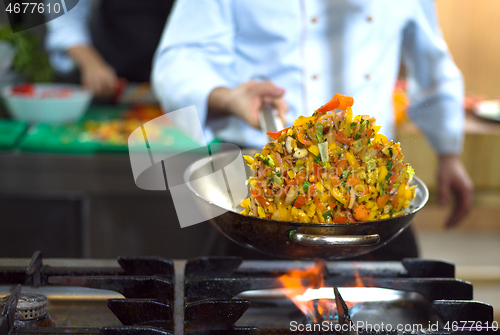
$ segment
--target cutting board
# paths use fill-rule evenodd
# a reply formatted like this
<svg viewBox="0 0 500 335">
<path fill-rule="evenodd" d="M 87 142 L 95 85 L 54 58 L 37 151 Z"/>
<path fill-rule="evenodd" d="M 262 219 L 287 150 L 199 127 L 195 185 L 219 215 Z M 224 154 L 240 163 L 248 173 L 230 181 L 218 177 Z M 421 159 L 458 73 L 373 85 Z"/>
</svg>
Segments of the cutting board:
<svg viewBox="0 0 500 335">
<path fill-rule="evenodd" d="M 77 124 L 65 125 L 58 125 L 38 124 L 31 127 L 24 138 L 19 145 L 19 149 L 23 151 L 36 152 L 64 153 L 79 154 L 91 154 L 100 152 L 129 153 L 128 144 L 123 142 L 104 141 L 90 137 L 83 127 L 87 121 L 92 121 L 99 122 L 120 119 L 127 107 L 107 106 L 93 106 L 88 111 L 81 122 Z M 157 143 L 161 143 L 161 150 L 176 152 L 183 152 L 199 146 L 188 135 L 173 126 L 165 126 L 158 129 Z"/>
<path fill-rule="evenodd" d="M 21 137 L 25 132 L 28 126 L 26 122 L 19 121 L 15 120 L 9 120 L 0 120 L 0 149 L 5 150 L 14 148 Z"/>
</svg>

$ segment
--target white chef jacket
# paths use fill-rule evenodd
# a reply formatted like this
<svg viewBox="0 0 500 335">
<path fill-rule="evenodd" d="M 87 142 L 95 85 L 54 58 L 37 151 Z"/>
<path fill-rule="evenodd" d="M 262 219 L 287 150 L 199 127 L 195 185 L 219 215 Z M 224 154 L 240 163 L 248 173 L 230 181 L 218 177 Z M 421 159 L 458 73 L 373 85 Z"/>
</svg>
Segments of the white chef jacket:
<svg viewBox="0 0 500 335">
<path fill-rule="evenodd" d="M 165 110 L 172 111 L 192 105 L 196 106 L 207 143 L 215 136 L 222 140 L 250 147 L 260 147 L 268 141 L 261 131 L 248 126 L 242 119 L 232 116 L 217 119 L 207 118 L 207 103 L 210 92 L 217 87 L 234 87 L 257 76 L 264 76 L 287 91 L 284 97 L 290 109 L 287 115 L 288 126 L 300 115 L 308 116 L 338 93 L 354 97 L 353 113 L 373 115 L 382 127 L 380 132 L 393 137 L 392 91 L 398 74 L 400 61 L 405 63 L 409 81 L 410 108 L 409 115 L 425 134 L 438 153 L 459 153 L 461 149 L 464 120 L 462 75 L 451 58 L 438 26 L 433 0 L 178 0 L 169 19 L 154 59 L 152 75 L 154 89 Z M 182 118 L 173 121 L 200 140 L 203 134 L 193 134 L 193 120 Z"/>
</svg>

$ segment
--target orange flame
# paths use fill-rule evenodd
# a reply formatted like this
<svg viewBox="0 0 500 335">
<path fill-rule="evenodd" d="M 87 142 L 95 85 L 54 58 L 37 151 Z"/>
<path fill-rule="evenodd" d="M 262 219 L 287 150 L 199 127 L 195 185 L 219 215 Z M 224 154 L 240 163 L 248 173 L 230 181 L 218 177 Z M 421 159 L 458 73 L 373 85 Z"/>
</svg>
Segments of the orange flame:
<svg viewBox="0 0 500 335">
<path fill-rule="evenodd" d="M 287 290 L 285 292 L 286 296 L 293 301 L 296 306 L 301 310 L 303 314 L 311 318 L 314 322 L 318 322 L 323 318 L 325 313 L 330 313 L 331 310 L 335 311 L 335 301 L 331 301 L 331 299 L 317 299 L 316 303 L 310 299 L 312 292 L 320 288 L 324 287 L 324 283 L 325 263 L 322 261 L 318 261 L 313 265 L 308 267 L 304 270 L 297 269 L 293 269 L 288 273 L 283 275 L 278 278 L 279 280 Z M 304 280 L 307 280 L 307 284 L 304 284 Z"/>
<path fill-rule="evenodd" d="M 313 265 L 308 267 L 304 270 L 294 269 L 278 278 L 286 289 L 285 293 L 288 298 L 301 310 L 303 314 L 312 319 L 313 322 L 320 322 L 323 320 L 332 320 L 337 310 L 337 308 L 333 293 L 333 288 L 328 288 L 324 287 L 324 276 L 326 267 L 324 261 L 318 261 Z M 354 269 L 354 281 L 352 286 L 357 287 L 365 287 L 364 283 L 359 273 L 358 269 Z M 345 301 L 350 309 L 355 304 Z M 303 283 L 307 280 L 307 284 Z"/>
</svg>

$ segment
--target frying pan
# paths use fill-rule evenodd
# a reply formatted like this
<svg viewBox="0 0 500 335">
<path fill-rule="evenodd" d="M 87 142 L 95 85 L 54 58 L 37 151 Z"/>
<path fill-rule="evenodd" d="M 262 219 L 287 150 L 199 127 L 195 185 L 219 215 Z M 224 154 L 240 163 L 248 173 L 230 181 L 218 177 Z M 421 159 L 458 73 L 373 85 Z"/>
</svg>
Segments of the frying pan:
<svg viewBox="0 0 500 335">
<path fill-rule="evenodd" d="M 223 183 L 206 180 L 200 183 L 194 181 L 213 172 L 215 160 L 220 167 L 234 165 L 235 160 L 240 160 L 245 169 L 246 176 L 241 176 L 242 181 L 255 174 L 244 162 L 240 153 L 253 156 L 259 150 L 250 149 L 239 152 L 231 151 L 220 152 L 208 157 L 200 159 L 189 165 L 184 174 L 184 181 L 192 193 L 196 205 L 215 227 L 228 238 L 241 245 L 261 252 L 281 258 L 300 259 L 320 259 L 331 260 L 352 257 L 368 253 L 386 244 L 408 227 L 417 211 L 423 207 L 428 199 L 428 189 L 422 181 L 415 176 L 409 185 L 416 185 L 415 196 L 404 216 L 377 221 L 344 224 L 332 223 L 303 223 L 279 221 L 248 216 L 239 213 L 243 208 L 231 204 L 222 194 L 231 194 L 231 190 Z"/>
</svg>

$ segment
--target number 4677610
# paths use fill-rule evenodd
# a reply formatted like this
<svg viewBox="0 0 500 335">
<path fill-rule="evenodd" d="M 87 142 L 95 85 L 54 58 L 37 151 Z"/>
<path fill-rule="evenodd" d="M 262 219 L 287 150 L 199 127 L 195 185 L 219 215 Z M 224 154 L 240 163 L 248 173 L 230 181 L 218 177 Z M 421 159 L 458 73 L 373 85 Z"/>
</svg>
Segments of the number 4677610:
<svg viewBox="0 0 500 335">
<path fill-rule="evenodd" d="M 17 3 L 19 2 L 14 3 L 10 2 L 6 8 L 6 12 L 18 14 L 19 13 L 43 13 L 47 10 L 47 13 L 59 13 L 61 10 L 61 6 L 58 2 L 51 4 L 52 3 L 45 4 L 41 2 L 40 3 L 36 2 L 29 2 Z"/>
</svg>

